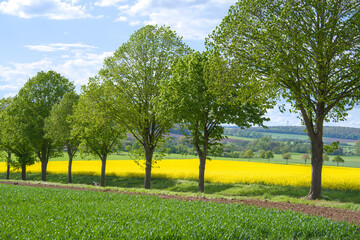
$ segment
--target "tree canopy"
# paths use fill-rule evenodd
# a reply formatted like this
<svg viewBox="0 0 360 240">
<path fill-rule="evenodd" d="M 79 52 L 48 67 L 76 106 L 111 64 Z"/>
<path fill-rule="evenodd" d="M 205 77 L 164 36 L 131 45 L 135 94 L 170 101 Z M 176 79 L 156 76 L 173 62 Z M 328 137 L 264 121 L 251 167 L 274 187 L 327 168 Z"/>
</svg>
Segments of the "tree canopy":
<svg viewBox="0 0 360 240">
<path fill-rule="evenodd" d="M 80 150 L 84 153 L 89 153 L 100 158 L 102 163 L 100 182 L 100 186 L 105 186 L 105 173 L 107 156 L 111 153 L 116 152 L 121 144 L 120 140 L 125 137 L 125 131 L 122 125 L 113 118 L 110 112 L 110 109 L 104 108 L 97 101 L 100 97 L 104 95 L 104 86 L 99 83 L 96 78 L 92 78 L 87 85 L 82 87 L 82 93 L 72 116 L 70 116 L 72 129 L 71 134 L 72 138 L 76 138 L 80 140 Z"/>
<path fill-rule="evenodd" d="M 108 88 L 107 95 L 109 101 L 108 108 L 112 110 L 112 115 L 116 118 L 118 122 L 124 125 L 143 147 L 143 151 L 142 158 L 145 158 L 145 171 L 144 188 L 150 188 L 151 170 L 153 163 L 152 159 L 155 148 L 160 145 L 164 138 L 164 134 L 173 126 L 167 113 L 163 114 L 155 110 L 160 100 L 159 95 L 160 87 L 164 82 L 169 81 L 171 74 L 171 65 L 175 59 L 188 53 L 191 50 L 183 43 L 181 38 L 173 31 L 169 27 L 148 25 L 134 32 L 128 41 L 123 44 L 114 52 L 113 56 L 106 58 L 104 62 L 104 66 L 99 73 L 103 81 L 107 83 Z"/>
<path fill-rule="evenodd" d="M 77 105 L 79 99 L 79 95 L 73 91 L 65 93 L 61 101 L 52 108 L 50 115 L 45 121 L 45 137 L 51 140 L 54 144 L 60 148 L 66 147 L 69 159 L 68 174 L 68 183 L 72 183 L 72 176 L 71 172 L 72 166 L 72 160 L 76 153 L 78 149 L 79 143 L 79 139 L 75 136 L 71 136 L 71 132 L 72 126 L 70 118 L 73 114 L 74 110 Z"/>
<path fill-rule="evenodd" d="M 20 106 L 21 111 L 26 111 L 25 120 L 19 124 L 28 125 L 27 135 L 30 144 L 34 150 L 38 158 L 41 162 L 42 168 L 42 174 L 41 179 L 46 182 L 46 171 L 49 158 L 56 155 L 58 152 L 58 148 L 54 145 L 52 141 L 45 137 L 45 131 L 44 127 L 45 123 L 45 119 L 49 117 L 51 111 L 54 105 L 59 103 L 66 92 L 74 91 L 74 86 L 68 79 L 53 71 L 44 72 L 42 71 L 37 73 L 37 75 L 29 79 L 21 89 L 17 95 L 17 98 L 21 100 L 22 105 Z"/>
</svg>

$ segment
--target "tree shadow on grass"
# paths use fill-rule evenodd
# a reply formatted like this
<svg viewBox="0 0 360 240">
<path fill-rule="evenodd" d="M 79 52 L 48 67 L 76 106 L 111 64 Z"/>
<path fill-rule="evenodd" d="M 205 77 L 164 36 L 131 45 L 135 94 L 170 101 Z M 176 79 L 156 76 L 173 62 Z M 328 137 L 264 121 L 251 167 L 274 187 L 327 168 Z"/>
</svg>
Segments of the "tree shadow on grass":
<svg viewBox="0 0 360 240">
<path fill-rule="evenodd" d="M 205 193 L 230 196 L 259 197 L 269 198 L 281 196 L 299 198 L 305 197 L 309 191 L 309 187 L 277 186 L 262 184 L 226 184 L 205 182 Z M 175 192 L 179 192 L 198 193 L 198 182 L 195 180 L 183 180 L 160 178 L 151 178 L 151 189 L 164 190 Z M 323 189 L 322 194 L 325 199 L 342 202 L 360 203 L 360 191 L 343 191 L 339 190 Z M 106 177 L 106 186 L 128 188 L 143 188 L 144 184 L 144 179 L 135 177 L 121 177 L 110 175 Z M 95 182 L 100 182 L 100 176 L 94 175 L 81 175 L 73 174 L 73 184 L 86 184 L 91 185 Z M 47 181 L 50 182 L 67 183 L 67 174 L 47 174 Z M 27 180 L 34 181 L 41 181 L 41 173 L 27 173 Z M 21 180 L 21 173 L 11 173 L 10 180 Z M 0 179 L 5 179 L 6 175 L 5 173 L 0 173 Z"/>
</svg>

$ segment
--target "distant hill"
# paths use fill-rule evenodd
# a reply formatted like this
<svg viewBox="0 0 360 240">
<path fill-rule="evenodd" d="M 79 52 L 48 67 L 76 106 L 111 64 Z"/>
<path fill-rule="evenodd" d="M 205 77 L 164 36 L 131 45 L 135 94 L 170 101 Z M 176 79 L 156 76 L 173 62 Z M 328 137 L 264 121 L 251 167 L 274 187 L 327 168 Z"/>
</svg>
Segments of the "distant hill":
<svg viewBox="0 0 360 240">
<path fill-rule="evenodd" d="M 305 131 L 305 126 L 273 126 L 266 128 L 258 127 L 254 127 L 247 129 L 241 129 L 235 126 L 236 127 L 226 127 L 227 131 L 237 131 L 238 135 L 242 135 L 242 131 L 245 135 L 251 134 L 251 132 L 256 133 L 275 133 L 288 134 L 307 135 Z M 337 139 L 336 138 L 342 139 L 359 140 L 360 138 L 360 128 L 340 127 L 324 126 L 324 137 Z"/>
</svg>

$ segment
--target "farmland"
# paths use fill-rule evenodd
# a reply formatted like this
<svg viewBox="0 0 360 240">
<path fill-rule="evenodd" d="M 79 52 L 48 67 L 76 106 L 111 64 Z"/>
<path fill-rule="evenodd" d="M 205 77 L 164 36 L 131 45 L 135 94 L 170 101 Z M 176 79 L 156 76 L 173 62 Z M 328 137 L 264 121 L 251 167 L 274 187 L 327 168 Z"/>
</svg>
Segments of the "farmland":
<svg viewBox="0 0 360 240">
<path fill-rule="evenodd" d="M 339 222 L 335 222 L 318 217 L 312 217 L 290 211 L 280 211 L 272 209 L 261 209 L 257 207 L 234 204 L 222 204 L 206 202 L 198 202 L 160 199 L 158 196 L 128 195 L 100 192 L 67 190 L 6 185 L 0 185 L 1 196 L 0 201 L 1 210 L 0 233 L 0 239 L 18 238 L 29 239 L 112 239 L 116 238 L 147 239 L 201 239 L 264 239 L 290 239 L 294 238 L 303 239 L 319 238 L 334 239 L 356 239 L 360 237 L 360 232 L 357 226 Z"/>
</svg>

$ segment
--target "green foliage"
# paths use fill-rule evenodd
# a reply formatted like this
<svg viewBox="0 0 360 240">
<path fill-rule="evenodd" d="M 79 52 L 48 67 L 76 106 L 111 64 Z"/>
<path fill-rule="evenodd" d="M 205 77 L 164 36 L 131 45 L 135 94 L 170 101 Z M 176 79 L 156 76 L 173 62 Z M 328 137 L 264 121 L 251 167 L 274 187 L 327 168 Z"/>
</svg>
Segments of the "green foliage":
<svg viewBox="0 0 360 240">
<path fill-rule="evenodd" d="M 354 145 L 355 151 L 355 155 L 359 156 L 360 154 L 360 140 L 356 141 Z"/>
<path fill-rule="evenodd" d="M 360 66 L 359 61 L 360 29 L 359 25 L 360 15 L 360 4 L 358 0 L 342 1 L 293 1 L 281 0 L 277 1 L 267 0 L 246 0 L 238 2 L 230 8 L 229 13 L 212 35 L 208 43 L 237 65 L 243 75 L 260 82 L 269 82 L 281 88 L 282 96 L 291 104 L 293 112 L 301 112 L 302 119 L 312 144 L 312 165 L 315 172 L 321 173 L 322 167 L 322 142 L 324 121 L 341 121 L 345 119 L 348 111 L 360 100 Z M 309 198 L 321 198 L 321 174 L 313 174 L 312 182 Z"/>
<path fill-rule="evenodd" d="M 168 81 L 171 75 L 171 65 L 175 59 L 188 53 L 189 49 L 182 41 L 180 37 L 168 27 L 147 25 L 134 32 L 128 41 L 123 44 L 115 51 L 113 56 L 105 59 L 104 66 L 100 71 L 101 80 L 105 82 L 107 89 L 104 97 L 99 100 L 104 104 L 104 108 L 109 108 L 117 121 L 125 126 L 128 132 L 130 132 L 143 147 L 143 154 L 134 155 L 146 160 L 145 165 L 147 171 L 145 175 L 145 187 L 150 189 L 150 180 L 153 154 L 155 149 L 162 146 L 165 136 L 163 135 L 170 130 L 173 124 L 168 114 L 157 110 L 158 103 L 166 99 L 159 98 L 161 85 Z"/>
<path fill-rule="evenodd" d="M 336 155 L 332 161 L 337 163 L 337 166 L 339 166 L 339 163 L 344 163 L 345 162 L 343 158 L 337 155 L 337 157 Z"/>
<path fill-rule="evenodd" d="M 60 147 L 62 147 L 65 145 L 72 145 L 76 149 L 79 143 L 77 139 L 71 137 L 71 119 L 69 118 L 73 113 L 79 99 L 79 95 L 72 91 L 65 93 L 62 99 L 59 103 L 54 106 L 50 113 L 50 116 L 46 119 L 45 124 L 45 129 L 46 133 L 45 137 L 52 140 L 56 144 Z"/>
<path fill-rule="evenodd" d="M 323 160 L 325 161 L 329 161 L 329 156 L 325 153 L 323 153 Z"/>
<path fill-rule="evenodd" d="M 266 152 L 264 150 L 260 150 L 259 154 L 259 158 L 266 158 L 265 155 Z"/>
<path fill-rule="evenodd" d="M 25 105 L 24 100 L 16 96 L 15 98 L 3 100 L 2 103 L 2 108 L 0 114 L 0 118 L 1 124 L 0 128 L 1 138 L 1 148 L 14 154 L 16 158 L 11 161 L 11 165 L 16 169 L 23 168 L 29 165 L 33 165 L 36 160 L 35 150 L 31 143 L 31 136 L 30 134 L 34 126 L 32 125 L 28 115 L 30 110 L 21 108 Z"/>
<path fill-rule="evenodd" d="M 0 192 L 3 197 L 0 200 L 1 211 L 0 222 L 0 239 L 20 238 L 53 239 L 121 239 L 125 238 L 138 239 L 142 238 L 161 239 L 222 239 L 226 238 L 235 239 L 265 239 L 294 238 L 305 239 L 316 238 L 339 239 L 356 239 L 360 237 L 359 229 L 355 226 L 343 222 L 339 223 L 318 217 L 314 217 L 288 211 L 280 211 L 272 209 L 261 209 L 257 207 L 238 204 L 224 204 L 190 201 L 166 200 L 155 196 L 133 195 L 128 195 L 87 191 L 76 191 L 60 189 L 19 187 L 21 186 L 0 185 Z"/>
<path fill-rule="evenodd" d="M 55 147 L 51 141 L 45 137 L 45 131 L 44 127 L 46 118 L 48 118 L 53 107 L 60 102 L 65 93 L 69 92 L 74 90 L 74 86 L 68 79 L 53 71 L 44 72 L 42 71 L 37 73 L 37 75 L 32 78 L 30 78 L 20 90 L 17 96 L 17 98 L 21 99 L 22 103 L 19 107 L 19 111 L 26 112 L 26 116 L 24 116 L 27 125 L 29 126 L 27 134 L 31 141 L 31 144 L 34 148 L 41 161 L 47 161 L 49 157 L 52 157 L 57 151 Z"/>
<path fill-rule="evenodd" d="M 254 157 L 255 156 L 254 152 L 250 149 L 248 150 L 244 153 L 244 157 L 246 158 L 250 158 L 249 159 Z"/>
<path fill-rule="evenodd" d="M 274 158 L 274 156 L 272 152 L 271 151 L 267 151 L 265 154 L 265 158 L 267 159 Z"/>
<path fill-rule="evenodd" d="M 119 139 L 124 138 L 125 134 L 123 126 L 112 117 L 110 110 L 106 108 L 104 109 L 97 101 L 104 93 L 104 86 L 94 79 L 90 79 L 87 85 L 82 87 L 82 93 L 73 114 L 69 118 L 72 126 L 71 135 L 72 137 L 80 139 L 81 142 L 80 147 L 81 154 L 89 153 L 102 159 L 106 159 L 107 155 L 117 151 L 117 146 L 121 144 Z"/>
</svg>

